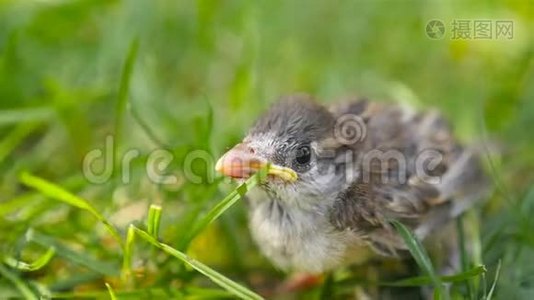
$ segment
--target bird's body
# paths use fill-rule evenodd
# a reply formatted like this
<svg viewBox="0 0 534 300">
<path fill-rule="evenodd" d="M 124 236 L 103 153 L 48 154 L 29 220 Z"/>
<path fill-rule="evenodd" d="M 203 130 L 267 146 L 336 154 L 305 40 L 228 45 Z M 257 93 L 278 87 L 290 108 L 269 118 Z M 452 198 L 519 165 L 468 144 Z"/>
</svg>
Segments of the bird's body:
<svg viewBox="0 0 534 300">
<path fill-rule="evenodd" d="M 336 194 L 332 193 L 317 198 L 307 197 L 308 205 L 302 205 L 296 204 L 302 200 L 296 198 L 294 204 L 285 203 L 281 195 L 271 195 L 264 190 L 256 190 L 250 196 L 251 205 L 249 218 L 251 234 L 264 254 L 278 267 L 285 270 L 294 270 L 315 273 L 319 273 L 325 270 L 329 270 L 350 258 L 350 250 L 362 242 L 359 234 L 350 230 L 337 230 L 330 221 L 328 215 L 324 213 L 328 210 L 329 202 L 334 201 Z"/>
<path fill-rule="evenodd" d="M 268 181 L 249 194 L 250 208 L 250 230 L 261 250 L 275 265 L 282 269 L 318 273 L 350 263 L 370 248 L 381 255 L 394 256 L 407 249 L 402 240 L 391 227 L 389 220 L 398 220 L 410 227 L 422 240 L 439 229 L 466 209 L 484 193 L 486 185 L 484 175 L 475 156 L 457 144 L 445 121 L 436 113 L 416 113 L 392 104 L 374 103 L 363 100 L 348 102 L 327 109 L 303 94 L 285 97 L 261 117 L 242 142 L 223 157 L 218 164 L 219 171 L 232 177 L 245 178 L 260 165 L 268 162 L 276 167 Z"/>
</svg>

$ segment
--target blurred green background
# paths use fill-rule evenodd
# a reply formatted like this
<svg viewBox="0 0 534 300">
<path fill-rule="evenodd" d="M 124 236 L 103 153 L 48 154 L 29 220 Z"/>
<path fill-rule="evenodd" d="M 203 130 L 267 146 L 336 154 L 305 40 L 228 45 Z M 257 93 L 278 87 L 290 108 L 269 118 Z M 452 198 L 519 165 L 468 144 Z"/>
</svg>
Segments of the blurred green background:
<svg viewBox="0 0 534 300">
<path fill-rule="evenodd" d="M 124 233 L 129 223 L 144 222 L 150 203 L 163 206 L 160 239 L 262 294 L 284 280 L 285 275 L 271 267 L 251 242 L 246 225 L 246 206 L 240 202 L 195 239 L 187 237 L 195 221 L 235 186 L 212 177 L 213 163 L 193 162 L 193 172 L 205 178 L 201 184 L 190 182 L 184 169 L 184 160 L 193 151 L 203 151 L 215 159 L 228 147 L 240 140 L 254 119 L 281 95 L 306 91 L 326 103 L 349 96 L 362 95 L 373 99 L 405 102 L 421 108 L 437 107 L 450 119 L 459 138 L 489 152 L 484 158 L 495 183 L 495 192 L 467 226 L 479 260 L 490 270 L 486 277 L 490 284 L 498 261 L 503 262 L 496 290 L 497 298 L 528 299 L 534 297 L 534 144 L 531 131 L 534 126 L 534 2 L 530 1 L 293 1 L 44 1 L 5 1 L 0 1 L 0 252 L 3 256 L 32 262 L 52 246 L 57 247 L 55 256 L 43 269 L 23 273 L 5 263 L 0 274 L 0 298 L 18 297 L 21 289 L 13 282 L 23 282 L 35 293 L 69 297 L 108 297 L 104 282 L 110 282 L 118 292 L 126 289 L 119 277 L 122 253 L 107 231 L 88 213 L 50 199 L 20 183 L 19 175 L 23 170 L 46 179 L 88 200 Z M 208 279 L 139 241 L 133 265 L 138 272 L 131 296 L 146 298 L 155 294 L 224 297 Z M 140 156 L 133 160 L 128 183 L 121 181 L 121 161 L 114 161 L 115 173 L 104 184 L 93 184 L 83 177 L 83 159 L 92 149 L 105 149 L 106 136 L 114 135 L 114 154 L 120 158 L 130 149 L 139 149 Z M 461 20 L 512 20 L 514 36 L 510 39 L 494 36 L 490 40 L 454 39 L 452 22 Z M 161 173 L 177 175 L 178 181 L 172 184 L 156 184 L 147 179 L 146 160 L 151 151 L 162 148 L 173 152 L 173 162 Z M 441 39 L 430 39 L 424 28 L 433 18 L 444 22 L 445 34 Z M 131 72 L 123 72 L 129 51 L 139 45 L 131 60 Z"/>
</svg>

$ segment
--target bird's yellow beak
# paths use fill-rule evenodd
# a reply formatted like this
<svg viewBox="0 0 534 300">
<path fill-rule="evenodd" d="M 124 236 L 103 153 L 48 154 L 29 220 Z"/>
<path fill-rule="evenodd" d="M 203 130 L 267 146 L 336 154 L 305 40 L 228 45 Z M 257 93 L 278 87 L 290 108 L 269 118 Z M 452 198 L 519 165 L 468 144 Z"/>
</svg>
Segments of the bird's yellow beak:
<svg viewBox="0 0 534 300">
<path fill-rule="evenodd" d="M 259 157 L 244 143 L 239 143 L 223 155 L 217 162 L 215 168 L 216 171 L 226 176 L 234 178 L 248 178 L 265 166 L 269 165 L 267 172 L 270 175 L 275 176 L 287 182 L 293 182 L 297 180 L 298 176 L 296 172 L 289 168 L 273 164 L 264 159 Z"/>
</svg>

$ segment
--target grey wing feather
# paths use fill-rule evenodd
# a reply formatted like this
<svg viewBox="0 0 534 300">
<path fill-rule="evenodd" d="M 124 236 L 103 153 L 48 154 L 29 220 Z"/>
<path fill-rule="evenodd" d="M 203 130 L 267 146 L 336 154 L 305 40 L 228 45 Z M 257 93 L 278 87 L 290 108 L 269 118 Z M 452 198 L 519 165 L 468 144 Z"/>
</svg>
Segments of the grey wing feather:
<svg viewBox="0 0 534 300">
<path fill-rule="evenodd" d="M 364 140 L 352 146 L 360 157 L 377 149 L 384 151 L 392 150 L 402 154 L 405 163 L 400 164 L 394 160 L 378 161 L 359 160 L 360 176 L 347 190 L 340 193 L 331 212 L 331 222 L 339 229 L 349 228 L 366 232 L 369 243 L 380 252 L 393 255 L 399 249 L 404 249 L 404 245 L 389 225 L 386 219 L 397 219 L 409 226 L 422 238 L 460 214 L 488 192 L 488 183 L 477 156 L 472 151 L 464 149 L 456 142 L 446 121 L 436 112 L 416 113 L 403 107 L 382 103 L 372 103 L 365 100 L 357 100 L 332 108 L 331 112 L 336 116 L 347 114 L 356 114 L 366 121 L 367 136 Z M 439 160 L 424 172 L 423 177 L 417 169 L 417 158 L 429 149 L 439 154 Z M 426 176 L 432 176 L 434 181 L 430 182 Z M 368 171 L 367 181 L 362 175 Z M 362 166 L 366 162 L 370 166 Z"/>
</svg>

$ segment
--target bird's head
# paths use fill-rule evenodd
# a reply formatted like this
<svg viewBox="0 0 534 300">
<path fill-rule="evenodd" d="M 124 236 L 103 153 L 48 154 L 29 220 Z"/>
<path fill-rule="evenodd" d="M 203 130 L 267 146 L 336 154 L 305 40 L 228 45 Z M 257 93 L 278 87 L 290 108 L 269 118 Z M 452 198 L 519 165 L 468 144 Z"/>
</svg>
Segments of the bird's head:
<svg viewBox="0 0 534 300">
<path fill-rule="evenodd" d="M 334 142 L 333 133 L 335 118 L 326 108 L 304 95 L 297 95 L 284 98 L 271 107 L 269 111 L 257 120 L 244 139 L 221 157 L 217 163 L 216 170 L 224 175 L 239 179 L 246 179 L 265 165 L 270 164 L 268 172 L 269 176 L 264 187 L 283 195 L 285 199 L 294 199 L 306 196 L 313 196 L 322 195 L 339 189 L 343 182 L 336 160 L 340 155 L 339 146 Z"/>
</svg>

